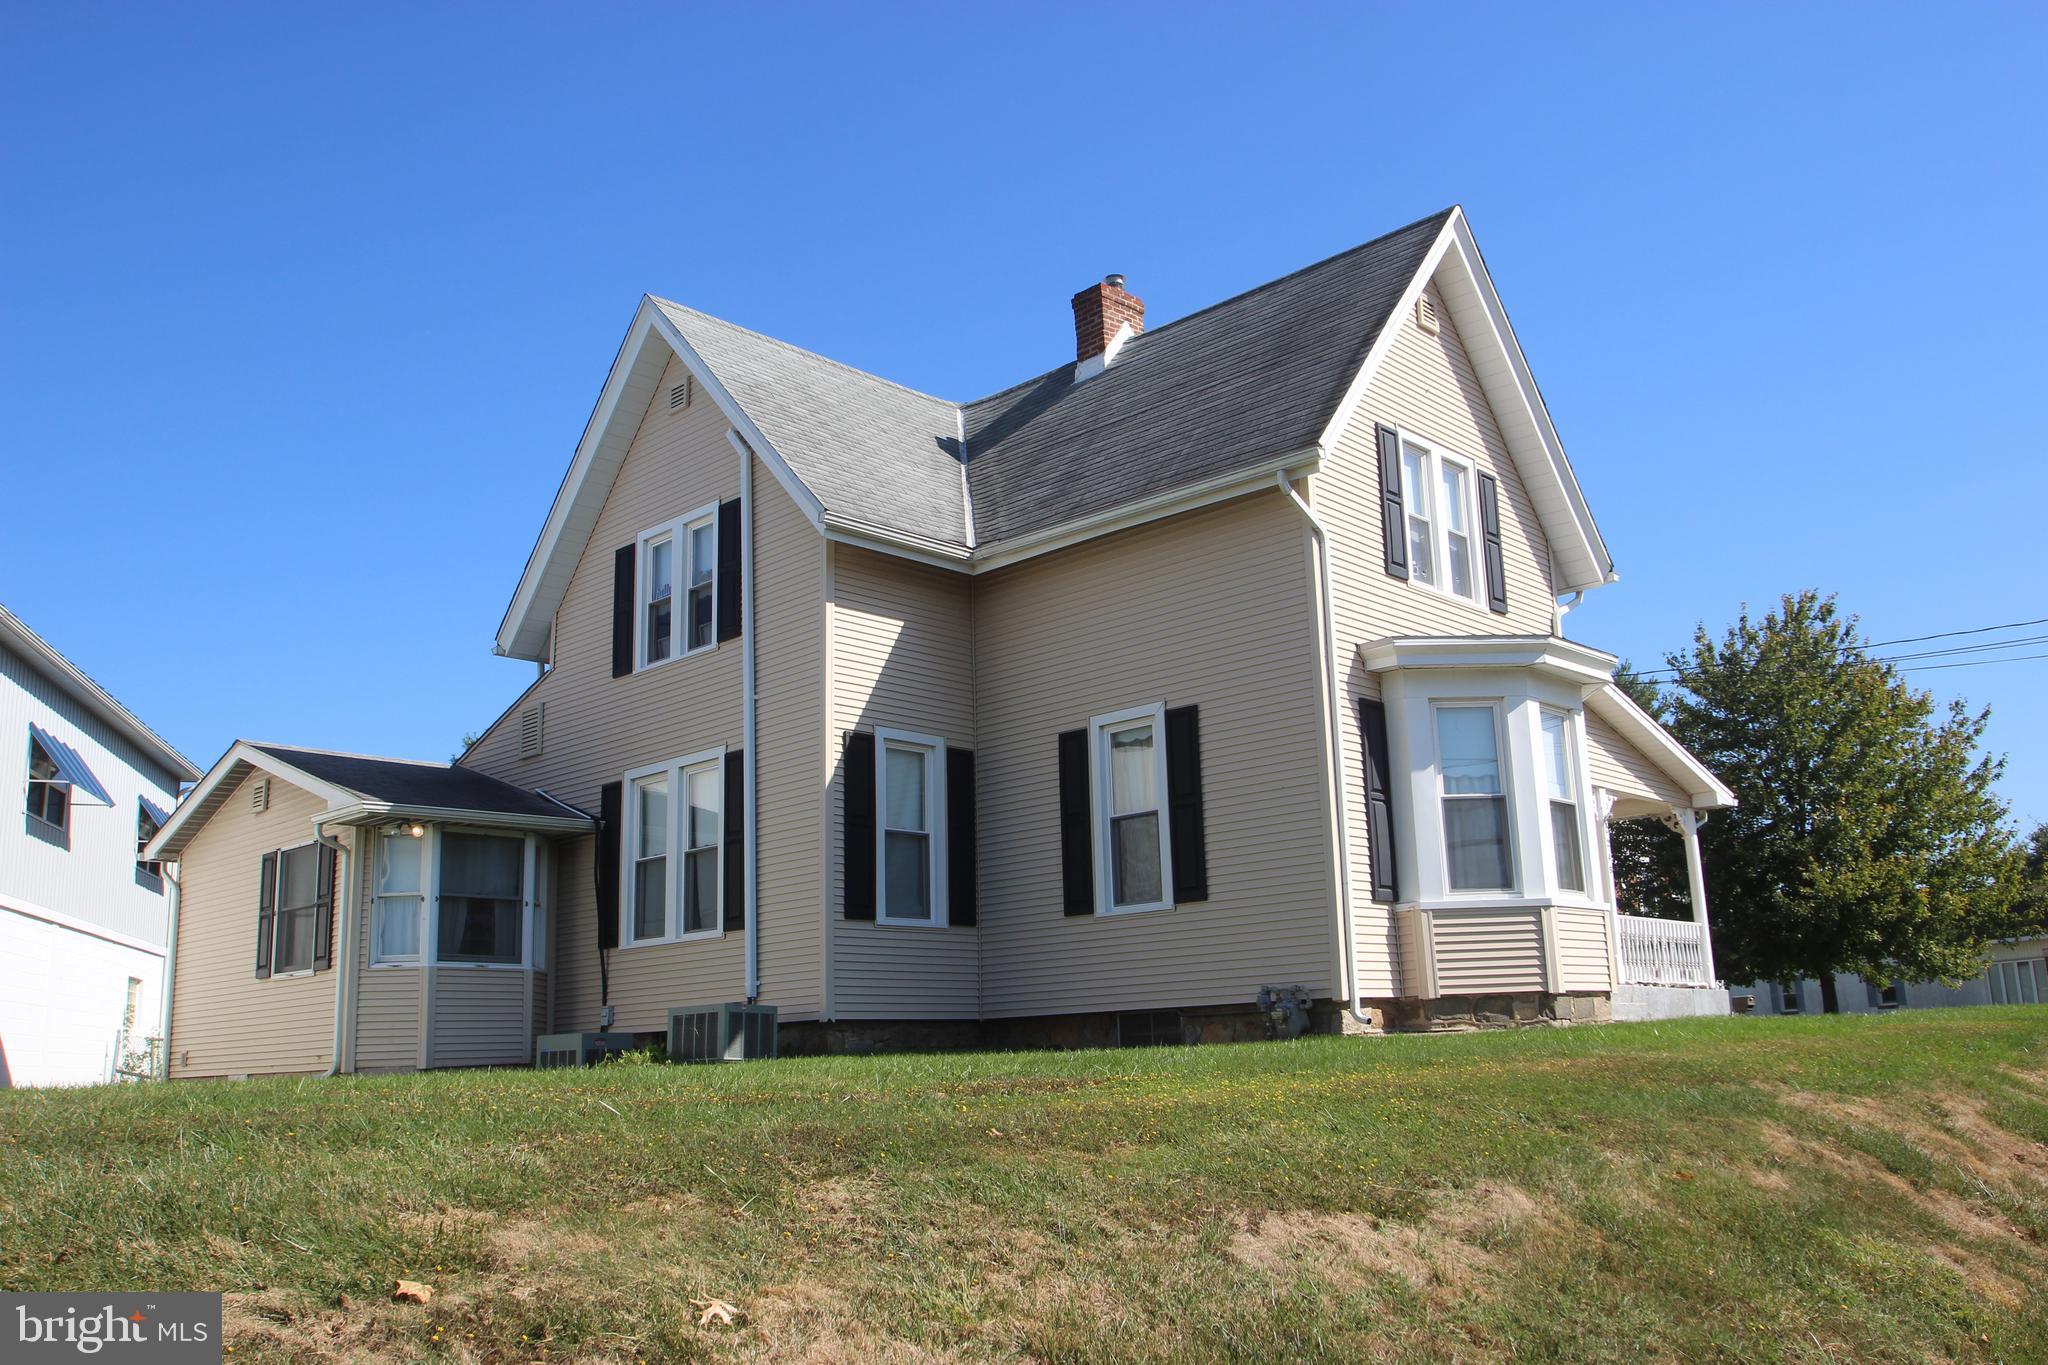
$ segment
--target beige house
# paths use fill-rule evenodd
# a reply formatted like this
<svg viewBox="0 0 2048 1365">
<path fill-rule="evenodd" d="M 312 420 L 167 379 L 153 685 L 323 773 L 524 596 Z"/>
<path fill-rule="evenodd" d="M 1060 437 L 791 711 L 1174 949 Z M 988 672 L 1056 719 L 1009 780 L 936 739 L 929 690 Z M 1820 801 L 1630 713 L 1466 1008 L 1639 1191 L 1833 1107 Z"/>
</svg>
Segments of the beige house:
<svg viewBox="0 0 2048 1365">
<path fill-rule="evenodd" d="M 238 743 L 180 806 L 151 848 L 180 872 L 170 1050 L 174 1076 L 527 1062 L 541 1032 L 663 1029 L 670 1007 L 746 1000 L 778 1007 L 784 1048 L 1258 1036 L 1272 1023 L 1325 1029 L 1721 1010 L 1696 867 L 1693 923 L 1618 917 L 1604 832 L 1611 819 L 1666 818 L 1687 834 L 1730 793 L 1610 684 L 1614 657 L 1563 637 L 1565 610 L 1615 572 L 1462 213 L 1455 208 L 1161 327 L 1115 275 L 1073 298 L 1077 354 L 1034 379 L 965 405 L 919 393 L 659 298 L 642 301 L 499 628 L 497 652 L 539 665 L 539 678 L 452 767 Z"/>
</svg>

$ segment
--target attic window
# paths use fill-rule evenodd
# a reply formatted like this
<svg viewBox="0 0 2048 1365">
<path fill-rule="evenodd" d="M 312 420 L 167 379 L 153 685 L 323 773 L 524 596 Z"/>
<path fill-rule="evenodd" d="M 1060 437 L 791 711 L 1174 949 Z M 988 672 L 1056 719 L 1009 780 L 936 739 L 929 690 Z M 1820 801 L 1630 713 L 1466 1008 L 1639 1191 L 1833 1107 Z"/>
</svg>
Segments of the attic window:
<svg viewBox="0 0 2048 1365">
<path fill-rule="evenodd" d="M 250 784 L 250 799 L 251 807 L 254 812 L 260 813 L 268 810 L 270 795 L 270 785 L 269 778 L 259 778 Z"/>
<path fill-rule="evenodd" d="M 690 376 L 686 375 L 680 381 L 668 390 L 668 405 L 671 412 L 688 408 L 692 395 L 692 384 Z"/>
<path fill-rule="evenodd" d="M 1426 291 L 1417 297 L 1415 308 L 1415 318 L 1417 327 L 1427 335 L 1434 336 L 1440 334 L 1440 323 L 1436 303 L 1432 295 Z"/>
<path fill-rule="evenodd" d="M 520 717 L 519 754 L 521 758 L 531 758 L 539 756 L 542 751 L 544 720 L 544 703 L 526 709 Z"/>
</svg>

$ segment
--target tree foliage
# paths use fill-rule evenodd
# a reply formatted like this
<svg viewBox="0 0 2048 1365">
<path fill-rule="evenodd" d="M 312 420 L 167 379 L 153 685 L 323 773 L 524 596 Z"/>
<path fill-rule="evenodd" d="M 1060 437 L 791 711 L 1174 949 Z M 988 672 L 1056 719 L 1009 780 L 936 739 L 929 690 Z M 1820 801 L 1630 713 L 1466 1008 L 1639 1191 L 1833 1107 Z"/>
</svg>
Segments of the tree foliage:
<svg viewBox="0 0 2048 1365">
<path fill-rule="evenodd" d="M 1746 613 L 1718 640 L 1699 627 L 1689 652 L 1669 656 L 1675 686 L 1659 700 L 1672 733 L 1736 793 L 1740 806 L 1709 819 L 1701 835 L 1716 953 L 1723 976 L 1733 981 L 1819 978 L 1830 1011 L 1836 971 L 1878 980 L 1969 977 L 1980 972 L 1985 941 L 2014 929 L 2023 860 L 1993 787 L 2004 761 L 1979 752 L 1989 710 L 1972 713 L 1958 701 L 1938 713 L 1930 694 L 1910 688 L 1891 665 L 1869 657 L 1853 617 L 1841 616 L 1832 597 L 1809 591 L 1787 597 L 1759 622 Z M 1662 880 L 1683 886 L 1683 869 L 1664 858 Z"/>
</svg>

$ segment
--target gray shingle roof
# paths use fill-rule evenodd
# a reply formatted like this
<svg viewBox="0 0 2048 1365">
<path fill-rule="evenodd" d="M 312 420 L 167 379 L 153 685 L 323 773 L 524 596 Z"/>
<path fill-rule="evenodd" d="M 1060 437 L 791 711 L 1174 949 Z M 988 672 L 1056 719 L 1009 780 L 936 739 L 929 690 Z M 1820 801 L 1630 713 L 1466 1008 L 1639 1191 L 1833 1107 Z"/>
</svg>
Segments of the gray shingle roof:
<svg viewBox="0 0 2048 1365">
<path fill-rule="evenodd" d="M 1071 360 L 1032 380 L 961 406 L 926 395 L 669 301 L 654 301 L 829 513 L 955 546 L 967 546 L 967 497 L 972 496 L 974 544 L 985 546 L 1306 450 L 1318 440 L 1355 372 L 1453 211 L 1448 210 L 1133 338 L 1109 369 L 1077 386 Z M 958 437 L 964 422 L 967 465 L 964 491 Z"/>
<path fill-rule="evenodd" d="M 562 817 L 570 814 L 563 806 L 534 792 L 471 769 L 453 766 L 343 754 L 268 744 L 253 744 L 249 746 L 309 775 L 369 800 L 401 806 L 440 808 L 495 814 Z"/>
<path fill-rule="evenodd" d="M 654 300 L 741 407 L 829 512 L 957 546 L 966 545 L 964 492 L 958 457 L 959 408 L 955 405 L 672 302 Z"/>
</svg>

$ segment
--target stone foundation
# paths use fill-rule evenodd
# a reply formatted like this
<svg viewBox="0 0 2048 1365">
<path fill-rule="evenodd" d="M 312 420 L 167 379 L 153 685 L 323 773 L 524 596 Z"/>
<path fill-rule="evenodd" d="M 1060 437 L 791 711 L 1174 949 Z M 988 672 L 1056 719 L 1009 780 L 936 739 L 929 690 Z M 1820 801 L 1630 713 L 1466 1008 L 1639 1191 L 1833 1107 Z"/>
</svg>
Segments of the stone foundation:
<svg viewBox="0 0 2048 1365">
<path fill-rule="evenodd" d="M 1391 1032 L 1442 1032 L 1480 1029 L 1606 1022 L 1612 1018 L 1610 999 L 1606 993 L 1565 993 L 1520 992 L 1507 994 L 1443 997 L 1432 999 L 1403 998 L 1370 1002 L 1374 1016 Z"/>
</svg>

